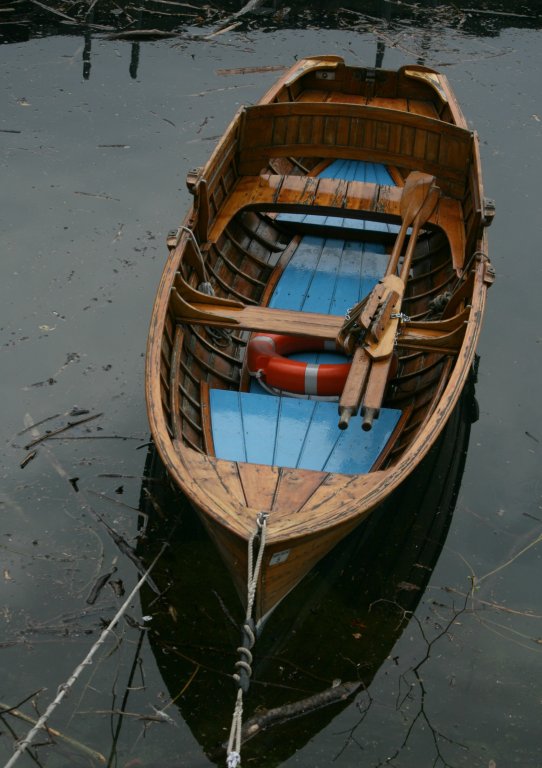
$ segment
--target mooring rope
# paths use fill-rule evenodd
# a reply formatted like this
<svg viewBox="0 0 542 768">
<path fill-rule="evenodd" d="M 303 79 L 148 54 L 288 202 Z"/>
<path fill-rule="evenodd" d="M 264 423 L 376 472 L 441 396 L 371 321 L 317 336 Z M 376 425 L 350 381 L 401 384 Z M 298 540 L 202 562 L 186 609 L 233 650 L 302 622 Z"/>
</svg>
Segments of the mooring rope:
<svg viewBox="0 0 542 768">
<path fill-rule="evenodd" d="M 177 245 L 180 239 L 182 231 L 189 236 L 192 242 L 200 263 L 202 280 L 197 287 L 198 291 L 210 296 L 214 296 L 215 292 L 209 278 L 205 264 L 205 260 L 194 232 L 188 226 L 180 225 L 177 231 Z M 232 331 L 226 328 L 218 328 L 206 326 L 206 330 L 209 335 L 217 346 L 224 348 L 230 344 Z"/>
<path fill-rule="evenodd" d="M 241 657 L 235 664 L 237 671 L 233 676 L 238 687 L 227 751 L 227 768 L 236 768 L 241 762 L 241 738 L 243 707 L 243 696 L 248 690 L 252 673 L 252 649 L 256 641 L 255 624 L 253 617 L 253 610 L 258 580 L 266 542 L 267 513 L 260 512 L 257 519 L 257 528 L 250 538 L 248 544 L 247 593 L 247 606 L 245 620 L 242 626 L 242 645 L 236 648 Z M 254 545 L 259 538 L 258 553 L 254 564 Z"/>
</svg>

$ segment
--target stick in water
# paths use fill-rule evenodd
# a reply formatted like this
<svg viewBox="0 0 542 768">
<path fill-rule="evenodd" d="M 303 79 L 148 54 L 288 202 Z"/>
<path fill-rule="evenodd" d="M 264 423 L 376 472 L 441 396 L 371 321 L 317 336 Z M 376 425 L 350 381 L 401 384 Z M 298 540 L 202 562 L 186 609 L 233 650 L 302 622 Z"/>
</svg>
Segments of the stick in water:
<svg viewBox="0 0 542 768">
<path fill-rule="evenodd" d="M 43 715 L 39 718 L 35 725 L 18 744 L 13 755 L 3 768 L 12 768 L 23 752 L 30 746 L 37 735 L 44 727 L 50 716 L 73 686 L 80 676 L 85 668 L 91 664 L 94 656 L 127 610 L 132 600 L 145 582 L 167 545 L 164 544 L 154 560 L 135 586 L 117 613 L 102 633 L 85 658 L 74 671 L 68 680 L 58 688 L 58 694 L 47 708 Z"/>
</svg>

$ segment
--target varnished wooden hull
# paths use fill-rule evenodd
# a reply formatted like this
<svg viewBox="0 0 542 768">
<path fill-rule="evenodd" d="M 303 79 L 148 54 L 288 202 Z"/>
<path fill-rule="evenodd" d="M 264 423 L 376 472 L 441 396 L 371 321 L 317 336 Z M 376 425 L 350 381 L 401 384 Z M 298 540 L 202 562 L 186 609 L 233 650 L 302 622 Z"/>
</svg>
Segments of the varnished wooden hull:
<svg viewBox="0 0 542 768">
<path fill-rule="evenodd" d="M 419 67 L 404 68 L 397 73 L 348 68 L 336 56 L 299 62 L 257 105 L 238 113 L 205 167 L 188 178 L 195 202 L 177 236 L 169 241 L 170 253 L 155 302 L 148 342 L 146 388 L 152 436 L 170 476 L 194 504 L 228 566 L 242 600 L 246 600 L 248 544 L 262 512 L 266 513 L 266 543 L 255 601 L 255 619 L 263 619 L 306 573 L 399 485 L 421 461 L 446 424 L 471 369 L 482 321 L 487 287 L 492 281 L 484 231 L 492 213 L 484 204 L 476 135 L 470 132 L 444 77 Z M 298 312 L 272 303 L 304 241 L 342 242 L 341 264 L 362 241 L 388 258 L 404 215 L 403 188 L 412 171 L 433 175 L 441 193 L 417 240 L 400 307 L 409 320 L 395 320 L 395 372 L 389 375 L 383 394 L 383 408 L 401 415 L 364 471 L 353 471 L 348 461 L 338 465 L 282 462 L 280 452 L 261 460 L 245 446 L 229 455 L 217 430 L 216 402 L 269 403 L 254 397 L 246 363 L 246 347 L 254 330 L 335 338 L 343 320 L 339 312 Z M 324 170 L 344 161 L 366 168 L 375 163 L 386 169 L 390 182 L 378 183 L 329 177 Z M 352 458 L 361 452 L 361 429 L 353 422 L 348 431 L 359 430 L 360 445 L 352 444 Z M 210 283 L 213 297 L 200 289 Z"/>
</svg>

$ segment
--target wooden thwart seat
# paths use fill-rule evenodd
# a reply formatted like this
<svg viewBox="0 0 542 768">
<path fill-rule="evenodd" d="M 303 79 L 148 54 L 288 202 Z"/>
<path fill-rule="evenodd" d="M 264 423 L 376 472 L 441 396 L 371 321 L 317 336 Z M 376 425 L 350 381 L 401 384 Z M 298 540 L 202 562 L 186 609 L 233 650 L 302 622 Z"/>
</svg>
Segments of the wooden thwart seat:
<svg viewBox="0 0 542 768">
<path fill-rule="evenodd" d="M 402 187 L 386 186 L 364 182 L 336 179 L 286 175 L 247 176 L 239 178 L 232 193 L 221 209 L 213 224 L 208 236 L 209 242 L 215 242 L 229 221 L 242 209 L 261 209 L 269 211 L 316 213 L 320 215 L 347 215 L 354 218 L 397 223 L 400 219 L 400 206 Z M 440 227 L 445 233 L 450 245 L 454 268 L 458 271 L 462 269 L 465 245 L 463 214 L 460 202 L 451 198 L 442 197 L 428 221 L 428 225 Z"/>
<path fill-rule="evenodd" d="M 282 334 L 309 336 L 335 341 L 344 321 L 344 316 L 323 314 L 245 305 L 240 302 L 206 295 L 191 287 L 178 274 L 176 284 L 171 293 L 171 304 L 178 322 L 199 325 Z M 414 322 L 408 321 L 399 325 L 397 340 L 398 345 L 420 350 L 427 349 L 445 354 L 456 354 L 460 346 L 466 329 L 467 309 L 445 320 Z"/>
</svg>

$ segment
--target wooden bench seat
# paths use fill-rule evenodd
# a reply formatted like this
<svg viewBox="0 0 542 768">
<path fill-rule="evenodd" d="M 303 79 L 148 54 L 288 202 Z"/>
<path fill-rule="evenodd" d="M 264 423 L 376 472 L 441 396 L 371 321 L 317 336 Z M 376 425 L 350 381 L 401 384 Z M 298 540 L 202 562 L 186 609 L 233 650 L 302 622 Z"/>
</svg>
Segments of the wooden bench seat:
<svg viewBox="0 0 542 768">
<path fill-rule="evenodd" d="M 171 292 L 171 304 L 177 321 L 181 323 L 291 335 L 310 336 L 335 341 L 344 321 L 342 316 L 256 306 L 248 306 L 238 302 L 210 297 L 191 288 L 184 283 L 178 282 Z M 465 334 L 468 309 L 450 318 L 438 321 L 406 322 L 399 326 L 397 341 L 399 345 L 420 350 L 425 349 L 446 354 L 456 354 Z"/>
<path fill-rule="evenodd" d="M 215 219 L 208 236 L 209 242 L 216 242 L 228 222 L 242 209 L 256 209 L 269 211 L 314 213 L 326 215 L 345 215 L 362 220 L 399 222 L 402 188 L 340 179 L 271 174 L 256 176 L 244 176 L 239 178 L 233 191 Z M 428 226 L 440 227 L 445 233 L 450 245 L 454 267 L 459 272 L 463 265 L 465 246 L 465 235 L 462 209 L 460 202 L 451 198 L 441 197 L 436 209 L 429 219 Z"/>
</svg>

